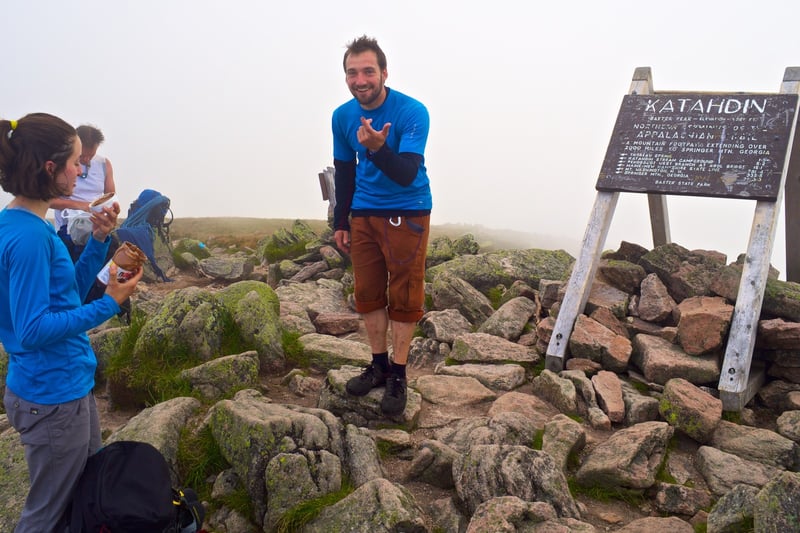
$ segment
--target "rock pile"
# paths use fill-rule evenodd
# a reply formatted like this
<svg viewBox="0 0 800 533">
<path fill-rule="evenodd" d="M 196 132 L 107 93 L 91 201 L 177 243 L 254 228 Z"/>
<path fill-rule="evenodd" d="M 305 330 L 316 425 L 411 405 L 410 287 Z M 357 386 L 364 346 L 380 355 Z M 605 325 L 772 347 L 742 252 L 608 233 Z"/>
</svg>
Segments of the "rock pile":
<svg viewBox="0 0 800 533">
<path fill-rule="evenodd" d="M 141 339 L 178 339 L 204 360 L 180 373 L 195 396 L 170 399 L 143 410 L 106 440 L 139 439 L 155 444 L 178 471 L 178 443 L 185 432 L 208 434 L 228 466 L 209 478 L 207 530 L 225 533 L 252 531 L 439 531 L 476 533 L 506 531 L 692 531 L 705 525 L 708 531 L 793 531 L 800 519 L 800 447 L 800 292 L 796 284 L 769 280 L 756 342 L 756 359 L 770 379 L 741 413 L 724 413 L 716 389 L 741 268 L 716 252 L 690 251 L 673 244 L 649 250 L 627 243 L 604 255 L 584 313 L 577 319 L 564 372 L 543 371 L 543 360 L 573 258 L 562 251 L 526 250 L 478 253 L 469 241 L 434 243 L 429 261 L 428 306 L 410 355 L 409 401 L 405 412 L 390 420 L 380 413 L 381 389 L 359 398 L 347 396 L 343 384 L 371 359 L 359 319 L 348 302 L 352 280 L 346 260 L 326 241 L 299 245 L 309 234 L 280 235 L 294 250 L 292 258 L 279 259 L 275 243 L 264 243 L 256 258 L 215 253 L 196 262 L 184 257 L 192 269 L 211 259 L 257 264 L 270 252 L 268 276 L 252 270 L 223 289 L 190 287 L 137 306 L 149 310 Z M 0 493 L 25 495 L 24 463 L 18 437 L 10 428 L 0 434 Z M 248 351 L 224 354 L 224 332 L 204 325 L 226 318 L 246 333 Z M 91 335 L 101 361 L 119 345 L 119 333 L 107 330 Z M 11 530 L 22 501 L 14 495 L 0 512 L 0 530 Z M 300 522 L 295 512 L 301 505 L 338 495 Z M 291 401 L 263 382 L 280 375 Z M 247 495 L 249 513 L 229 504 L 236 494 Z M 297 339 L 298 351 L 275 341 L 286 332 Z"/>
</svg>

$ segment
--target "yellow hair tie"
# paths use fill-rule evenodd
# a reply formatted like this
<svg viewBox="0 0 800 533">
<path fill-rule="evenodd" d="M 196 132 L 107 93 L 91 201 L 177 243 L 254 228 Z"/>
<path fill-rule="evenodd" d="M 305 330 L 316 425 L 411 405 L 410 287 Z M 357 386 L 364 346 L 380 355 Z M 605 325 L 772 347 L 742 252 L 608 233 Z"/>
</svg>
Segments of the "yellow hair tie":
<svg viewBox="0 0 800 533">
<path fill-rule="evenodd" d="M 18 122 L 17 120 L 10 120 L 10 124 L 11 128 L 12 131 L 16 129 Z"/>
</svg>

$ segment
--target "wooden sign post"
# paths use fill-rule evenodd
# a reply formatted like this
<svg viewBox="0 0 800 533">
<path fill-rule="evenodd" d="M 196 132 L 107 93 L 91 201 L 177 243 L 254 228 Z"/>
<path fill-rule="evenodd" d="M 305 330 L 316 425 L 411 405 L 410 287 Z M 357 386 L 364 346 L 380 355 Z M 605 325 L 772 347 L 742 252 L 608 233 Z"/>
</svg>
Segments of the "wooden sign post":
<svg viewBox="0 0 800 533">
<path fill-rule="evenodd" d="M 620 191 L 647 193 L 654 246 L 671 242 L 665 195 L 684 195 L 754 199 L 757 203 L 747 254 L 731 326 L 719 388 L 724 410 L 740 411 L 756 391 L 758 383 L 749 377 L 753 349 L 786 176 L 797 164 L 791 166 L 790 148 L 797 155 L 795 137 L 800 89 L 800 67 L 787 68 L 780 94 L 653 92 L 650 68 L 636 68 L 629 93 L 624 98 L 596 187 L 598 192 L 579 256 L 576 260 L 547 350 L 546 367 L 553 371 L 563 370 L 569 340 L 576 318 L 584 310 Z"/>
</svg>

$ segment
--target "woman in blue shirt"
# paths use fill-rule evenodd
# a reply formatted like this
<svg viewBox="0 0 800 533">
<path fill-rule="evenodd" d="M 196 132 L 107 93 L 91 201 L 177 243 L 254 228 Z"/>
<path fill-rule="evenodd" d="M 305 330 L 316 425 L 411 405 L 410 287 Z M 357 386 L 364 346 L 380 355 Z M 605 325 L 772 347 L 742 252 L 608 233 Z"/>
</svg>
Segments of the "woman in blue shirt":
<svg viewBox="0 0 800 533">
<path fill-rule="evenodd" d="M 56 116 L 34 112 L 17 121 L 0 120 L 0 186 L 15 198 L 0 213 L 0 340 L 9 357 L 4 403 L 10 423 L 20 433 L 30 477 L 30 489 L 16 533 L 55 531 L 89 456 L 101 446 L 99 419 L 92 391 L 96 361 L 86 332 L 120 312 L 119 304 L 133 293 L 142 273 L 124 283 L 117 283 L 115 265 L 105 296 L 86 305 L 81 304 L 103 264 L 120 208 L 118 204 L 92 215 L 93 232 L 80 259 L 74 264 L 54 228 L 45 218 L 51 199 L 72 194 L 80 169 L 81 143 L 74 128 Z"/>
</svg>

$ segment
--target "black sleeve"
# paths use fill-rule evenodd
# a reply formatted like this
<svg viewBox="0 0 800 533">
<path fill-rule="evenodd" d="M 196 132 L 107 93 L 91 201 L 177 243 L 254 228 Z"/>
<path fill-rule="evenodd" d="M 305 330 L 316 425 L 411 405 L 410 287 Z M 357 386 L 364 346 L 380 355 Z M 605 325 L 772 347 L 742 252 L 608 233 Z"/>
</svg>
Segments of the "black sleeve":
<svg viewBox="0 0 800 533">
<path fill-rule="evenodd" d="M 334 180 L 336 204 L 334 208 L 334 230 L 344 230 L 349 231 L 350 227 L 349 222 L 349 218 L 355 187 L 356 165 L 356 161 L 343 161 L 334 159 L 334 165 L 335 171 Z"/>
<path fill-rule="evenodd" d="M 385 143 L 378 151 L 373 153 L 368 151 L 367 156 L 383 173 L 393 181 L 404 187 L 408 186 L 413 182 L 417 175 L 419 167 L 423 160 L 423 156 L 419 154 L 409 152 L 405 153 L 396 154 L 390 150 Z"/>
</svg>

